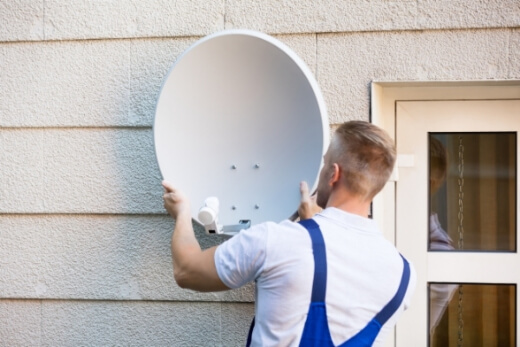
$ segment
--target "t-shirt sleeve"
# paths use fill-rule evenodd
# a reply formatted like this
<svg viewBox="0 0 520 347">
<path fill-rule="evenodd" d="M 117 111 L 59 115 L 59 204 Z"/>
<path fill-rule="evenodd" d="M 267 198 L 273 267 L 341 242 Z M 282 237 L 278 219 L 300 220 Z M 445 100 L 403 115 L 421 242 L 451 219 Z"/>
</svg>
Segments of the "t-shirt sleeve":
<svg viewBox="0 0 520 347">
<path fill-rule="evenodd" d="M 256 279 L 263 270 L 266 258 L 267 228 L 267 223 L 262 223 L 242 231 L 217 247 L 214 257 L 216 268 L 218 275 L 224 284 L 230 288 L 238 288 Z"/>
</svg>

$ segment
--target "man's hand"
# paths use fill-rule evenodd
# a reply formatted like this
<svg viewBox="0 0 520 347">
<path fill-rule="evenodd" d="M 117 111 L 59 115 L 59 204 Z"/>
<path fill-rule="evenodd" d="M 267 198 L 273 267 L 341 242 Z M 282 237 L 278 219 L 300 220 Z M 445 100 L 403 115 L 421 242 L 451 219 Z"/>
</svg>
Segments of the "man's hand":
<svg viewBox="0 0 520 347">
<path fill-rule="evenodd" d="M 181 192 L 175 188 L 174 188 L 172 184 L 166 181 L 163 181 L 162 184 L 165 190 L 163 197 L 164 203 L 164 207 L 173 218 L 176 219 L 182 214 L 188 214 L 191 219 L 190 205 L 189 201 L 185 195 Z"/>
<path fill-rule="evenodd" d="M 317 205 L 316 200 L 316 194 L 310 195 L 308 186 L 306 182 L 302 181 L 300 184 L 301 201 L 298 209 L 298 213 L 301 220 L 312 218 L 315 214 L 321 212 L 322 209 Z"/>
</svg>

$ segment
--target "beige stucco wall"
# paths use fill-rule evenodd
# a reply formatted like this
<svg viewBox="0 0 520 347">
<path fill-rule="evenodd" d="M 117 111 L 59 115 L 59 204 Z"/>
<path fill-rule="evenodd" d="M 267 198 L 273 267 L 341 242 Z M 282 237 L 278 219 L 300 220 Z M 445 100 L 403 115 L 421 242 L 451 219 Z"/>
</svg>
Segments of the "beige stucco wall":
<svg viewBox="0 0 520 347">
<path fill-rule="evenodd" d="M 159 171 L 155 162 L 151 128 L 156 100 L 162 80 L 177 56 L 200 37 L 227 28 L 246 28 L 271 33 L 294 49 L 314 72 L 325 96 L 332 126 L 348 119 L 369 119 L 369 86 L 371 81 L 520 79 L 520 2 L 516 0 L 393 0 L 312 1 L 168 0 L 13 0 L 0 2 L 0 346 L 242 346 L 253 311 L 253 287 L 224 293 L 202 294 L 180 289 L 173 281 L 169 243 L 173 223 L 163 210 Z M 196 230 L 204 247 L 220 242 Z"/>
</svg>

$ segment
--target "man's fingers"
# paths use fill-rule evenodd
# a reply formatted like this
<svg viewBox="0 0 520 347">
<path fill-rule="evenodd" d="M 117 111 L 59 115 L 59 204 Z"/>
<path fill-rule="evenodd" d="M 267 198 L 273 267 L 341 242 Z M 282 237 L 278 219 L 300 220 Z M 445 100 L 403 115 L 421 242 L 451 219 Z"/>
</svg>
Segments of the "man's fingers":
<svg viewBox="0 0 520 347">
<path fill-rule="evenodd" d="M 162 183 L 162 185 L 167 193 L 174 191 L 175 189 L 172 184 L 167 181 L 163 180 Z"/>
<path fill-rule="evenodd" d="M 302 181 L 300 184 L 301 200 L 304 201 L 309 199 L 309 189 L 307 183 L 308 182 Z"/>
</svg>

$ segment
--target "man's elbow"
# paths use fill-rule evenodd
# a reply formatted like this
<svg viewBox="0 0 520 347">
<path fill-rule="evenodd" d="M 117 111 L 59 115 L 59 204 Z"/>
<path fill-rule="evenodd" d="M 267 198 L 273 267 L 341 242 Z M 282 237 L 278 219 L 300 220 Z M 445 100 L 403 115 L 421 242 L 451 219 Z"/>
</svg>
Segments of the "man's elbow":
<svg viewBox="0 0 520 347">
<path fill-rule="evenodd" d="M 178 286 L 184 289 L 191 289 L 190 286 L 189 276 L 188 272 L 178 267 L 174 267 L 174 278 Z"/>
</svg>

